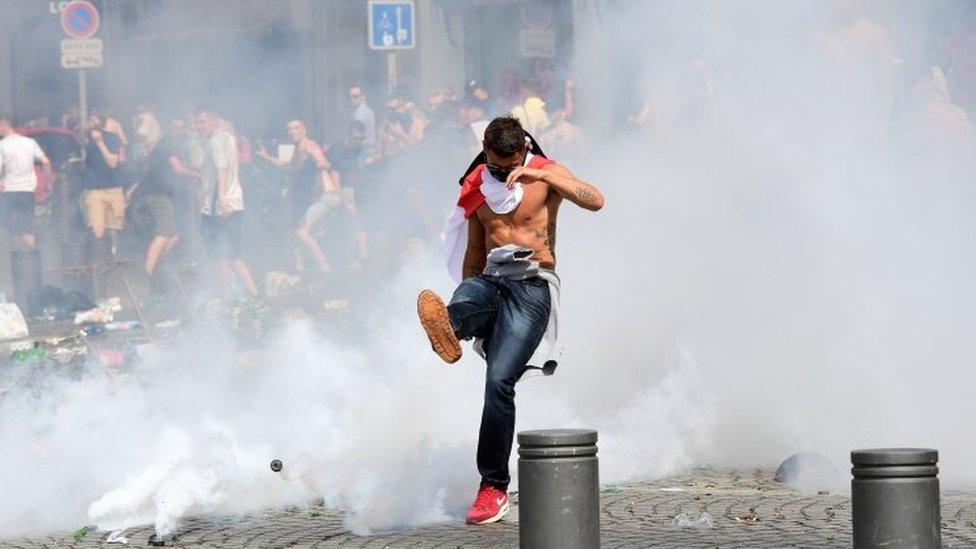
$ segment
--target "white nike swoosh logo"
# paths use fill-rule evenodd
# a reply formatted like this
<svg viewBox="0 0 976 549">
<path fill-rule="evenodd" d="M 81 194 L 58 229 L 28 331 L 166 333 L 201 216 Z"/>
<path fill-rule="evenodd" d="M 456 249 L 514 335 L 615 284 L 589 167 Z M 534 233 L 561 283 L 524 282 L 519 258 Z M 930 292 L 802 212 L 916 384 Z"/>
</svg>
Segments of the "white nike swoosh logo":
<svg viewBox="0 0 976 549">
<path fill-rule="evenodd" d="M 496 499 L 496 505 L 500 505 L 499 506 L 505 501 L 505 497 L 501 497 Z"/>
</svg>

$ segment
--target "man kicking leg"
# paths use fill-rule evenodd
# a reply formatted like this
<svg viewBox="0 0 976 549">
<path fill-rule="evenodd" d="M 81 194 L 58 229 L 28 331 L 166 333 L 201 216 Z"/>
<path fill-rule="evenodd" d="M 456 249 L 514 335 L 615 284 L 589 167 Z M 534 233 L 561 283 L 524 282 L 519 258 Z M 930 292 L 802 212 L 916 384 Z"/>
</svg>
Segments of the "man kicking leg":
<svg viewBox="0 0 976 549">
<path fill-rule="evenodd" d="M 445 240 L 464 246 L 463 252 L 448 249 L 449 263 L 463 257 L 462 265 L 452 268 L 452 273 L 463 278 L 447 307 L 432 290 L 424 290 L 418 298 L 418 315 L 435 352 L 449 364 L 461 358 L 460 339 L 477 338 L 475 348 L 487 361 L 485 396 L 476 461 L 482 478 L 480 489 L 467 517 L 467 523 L 484 524 L 500 520 L 508 511 L 509 462 L 515 426 L 515 385 L 528 367 L 548 363 L 554 350 L 559 281 L 555 273 L 555 243 L 557 211 L 563 198 L 591 212 L 601 209 L 605 200 L 595 187 L 576 178 L 568 169 L 546 158 L 514 117 L 499 117 L 491 122 L 484 133 L 484 163 L 476 162 L 462 181 L 461 196 Z"/>
</svg>

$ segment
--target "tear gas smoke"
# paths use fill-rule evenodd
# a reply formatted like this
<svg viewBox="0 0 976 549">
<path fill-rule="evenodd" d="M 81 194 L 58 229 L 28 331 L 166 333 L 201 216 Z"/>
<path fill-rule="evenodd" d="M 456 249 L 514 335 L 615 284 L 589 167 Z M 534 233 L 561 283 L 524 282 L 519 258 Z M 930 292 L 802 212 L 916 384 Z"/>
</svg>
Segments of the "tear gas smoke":
<svg viewBox="0 0 976 549">
<path fill-rule="evenodd" d="M 595 66 L 616 86 L 613 66 L 623 67 L 653 109 L 652 123 L 639 133 L 618 128 L 590 138 L 590 155 L 560 160 L 605 191 L 608 206 L 595 217 L 565 206 L 560 225 L 559 255 L 564 297 L 564 358 L 554 378 L 527 377 L 518 387 L 519 428 L 586 426 L 600 429 L 603 481 L 667 474 L 693 464 L 770 466 L 798 450 L 816 450 L 841 463 L 852 446 L 923 445 L 942 449 L 943 478 L 951 483 L 974 480 L 975 447 L 964 436 L 974 411 L 970 311 L 975 310 L 973 239 L 976 229 L 971 143 L 949 137 L 927 108 L 934 95 L 912 90 L 893 121 L 888 117 L 900 77 L 914 81 L 909 52 L 898 52 L 874 34 L 866 51 L 844 31 L 862 23 L 838 16 L 833 3 L 614 3 L 614 31 L 592 19 L 592 47 L 579 50 L 578 77 L 595 81 L 580 116 L 586 120 L 612 117 L 627 94 L 600 97 Z M 416 290 L 434 285 L 446 296 L 452 289 L 435 251 L 415 259 L 361 306 L 367 327 L 361 336 L 345 342 L 300 321 L 281 326 L 265 350 L 241 352 L 221 334 L 197 333 L 122 376 L 94 370 L 78 381 L 44 375 L 0 398 L 0 445 L 7 461 L 0 473 L 0 535 L 70 527 L 86 516 L 106 530 L 153 522 L 160 536 L 175 532 L 186 514 L 240 513 L 320 498 L 348 510 L 347 525 L 361 534 L 458 518 L 478 485 L 473 456 L 482 399 L 483 365 L 470 351 L 458 366 L 444 366 L 431 354 L 413 316 Z M 930 32 L 905 11 L 886 10 L 895 43 Z M 265 469 L 271 455 L 288 462 L 288 470 L 274 476 Z M 455 188 L 447 181 L 444 208 L 449 208 Z M 25 383 L 5 374 L 11 388 Z"/>
<path fill-rule="evenodd" d="M 817 450 L 843 466 L 852 447 L 920 445 L 941 448 L 944 481 L 972 482 L 974 446 L 963 434 L 974 409 L 971 397 L 974 351 L 968 331 L 976 263 L 969 252 L 976 226 L 972 124 L 961 109 L 951 104 L 941 72 L 930 69 L 940 50 L 921 46 L 945 43 L 955 14 L 948 6 L 919 16 L 909 4 L 853 3 L 746 3 L 629 3 L 632 12 L 604 14 L 623 25 L 606 34 L 594 33 L 594 44 L 577 62 L 592 68 L 609 52 L 620 72 L 602 69 L 615 84 L 623 76 L 640 81 L 639 98 L 651 105 L 650 121 L 637 137 L 617 132 L 579 171 L 606 189 L 608 206 L 599 220 L 583 222 L 574 214 L 563 219 L 561 267 L 566 284 L 574 365 L 563 370 L 565 387 L 602 387 L 578 396 L 594 412 L 607 405 L 607 392 L 624 394 L 656 366 L 660 351 L 681 340 L 698 364 L 695 393 L 710 396 L 715 420 L 696 431 L 706 441 L 698 459 L 738 466 L 772 465 L 796 451 Z"/>
</svg>

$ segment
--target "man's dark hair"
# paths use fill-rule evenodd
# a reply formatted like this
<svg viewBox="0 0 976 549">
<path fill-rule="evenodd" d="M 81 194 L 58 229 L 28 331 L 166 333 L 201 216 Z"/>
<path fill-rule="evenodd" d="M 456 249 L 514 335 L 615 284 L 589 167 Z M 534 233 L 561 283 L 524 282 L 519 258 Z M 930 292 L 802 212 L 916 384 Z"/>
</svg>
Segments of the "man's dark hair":
<svg viewBox="0 0 976 549">
<path fill-rule="evenodd" d="M 509 157 L 525 149 L 525 140 L 526 134 L 520 123 L 516 118 L 508 116 L 494 118 L 487 127 L 484 133 L 484 143 L 487 149 L 502 157 Z"/>
</svg>

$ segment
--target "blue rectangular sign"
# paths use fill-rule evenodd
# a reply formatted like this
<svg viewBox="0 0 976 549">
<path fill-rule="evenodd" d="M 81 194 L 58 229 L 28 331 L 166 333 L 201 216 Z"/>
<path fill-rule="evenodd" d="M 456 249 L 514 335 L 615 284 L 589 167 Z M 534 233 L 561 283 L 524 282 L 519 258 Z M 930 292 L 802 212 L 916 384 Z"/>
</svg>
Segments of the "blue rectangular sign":
<svg viewBox="0 0 976 549">
<path fill-rule="evenodd" d="M 376 50 L 409 49 L 415 48 L 415 19 L 414 2 L 409 0 L 369 0 L 368 5 L 368 26 L 369 48 Z"/>
</svg>

